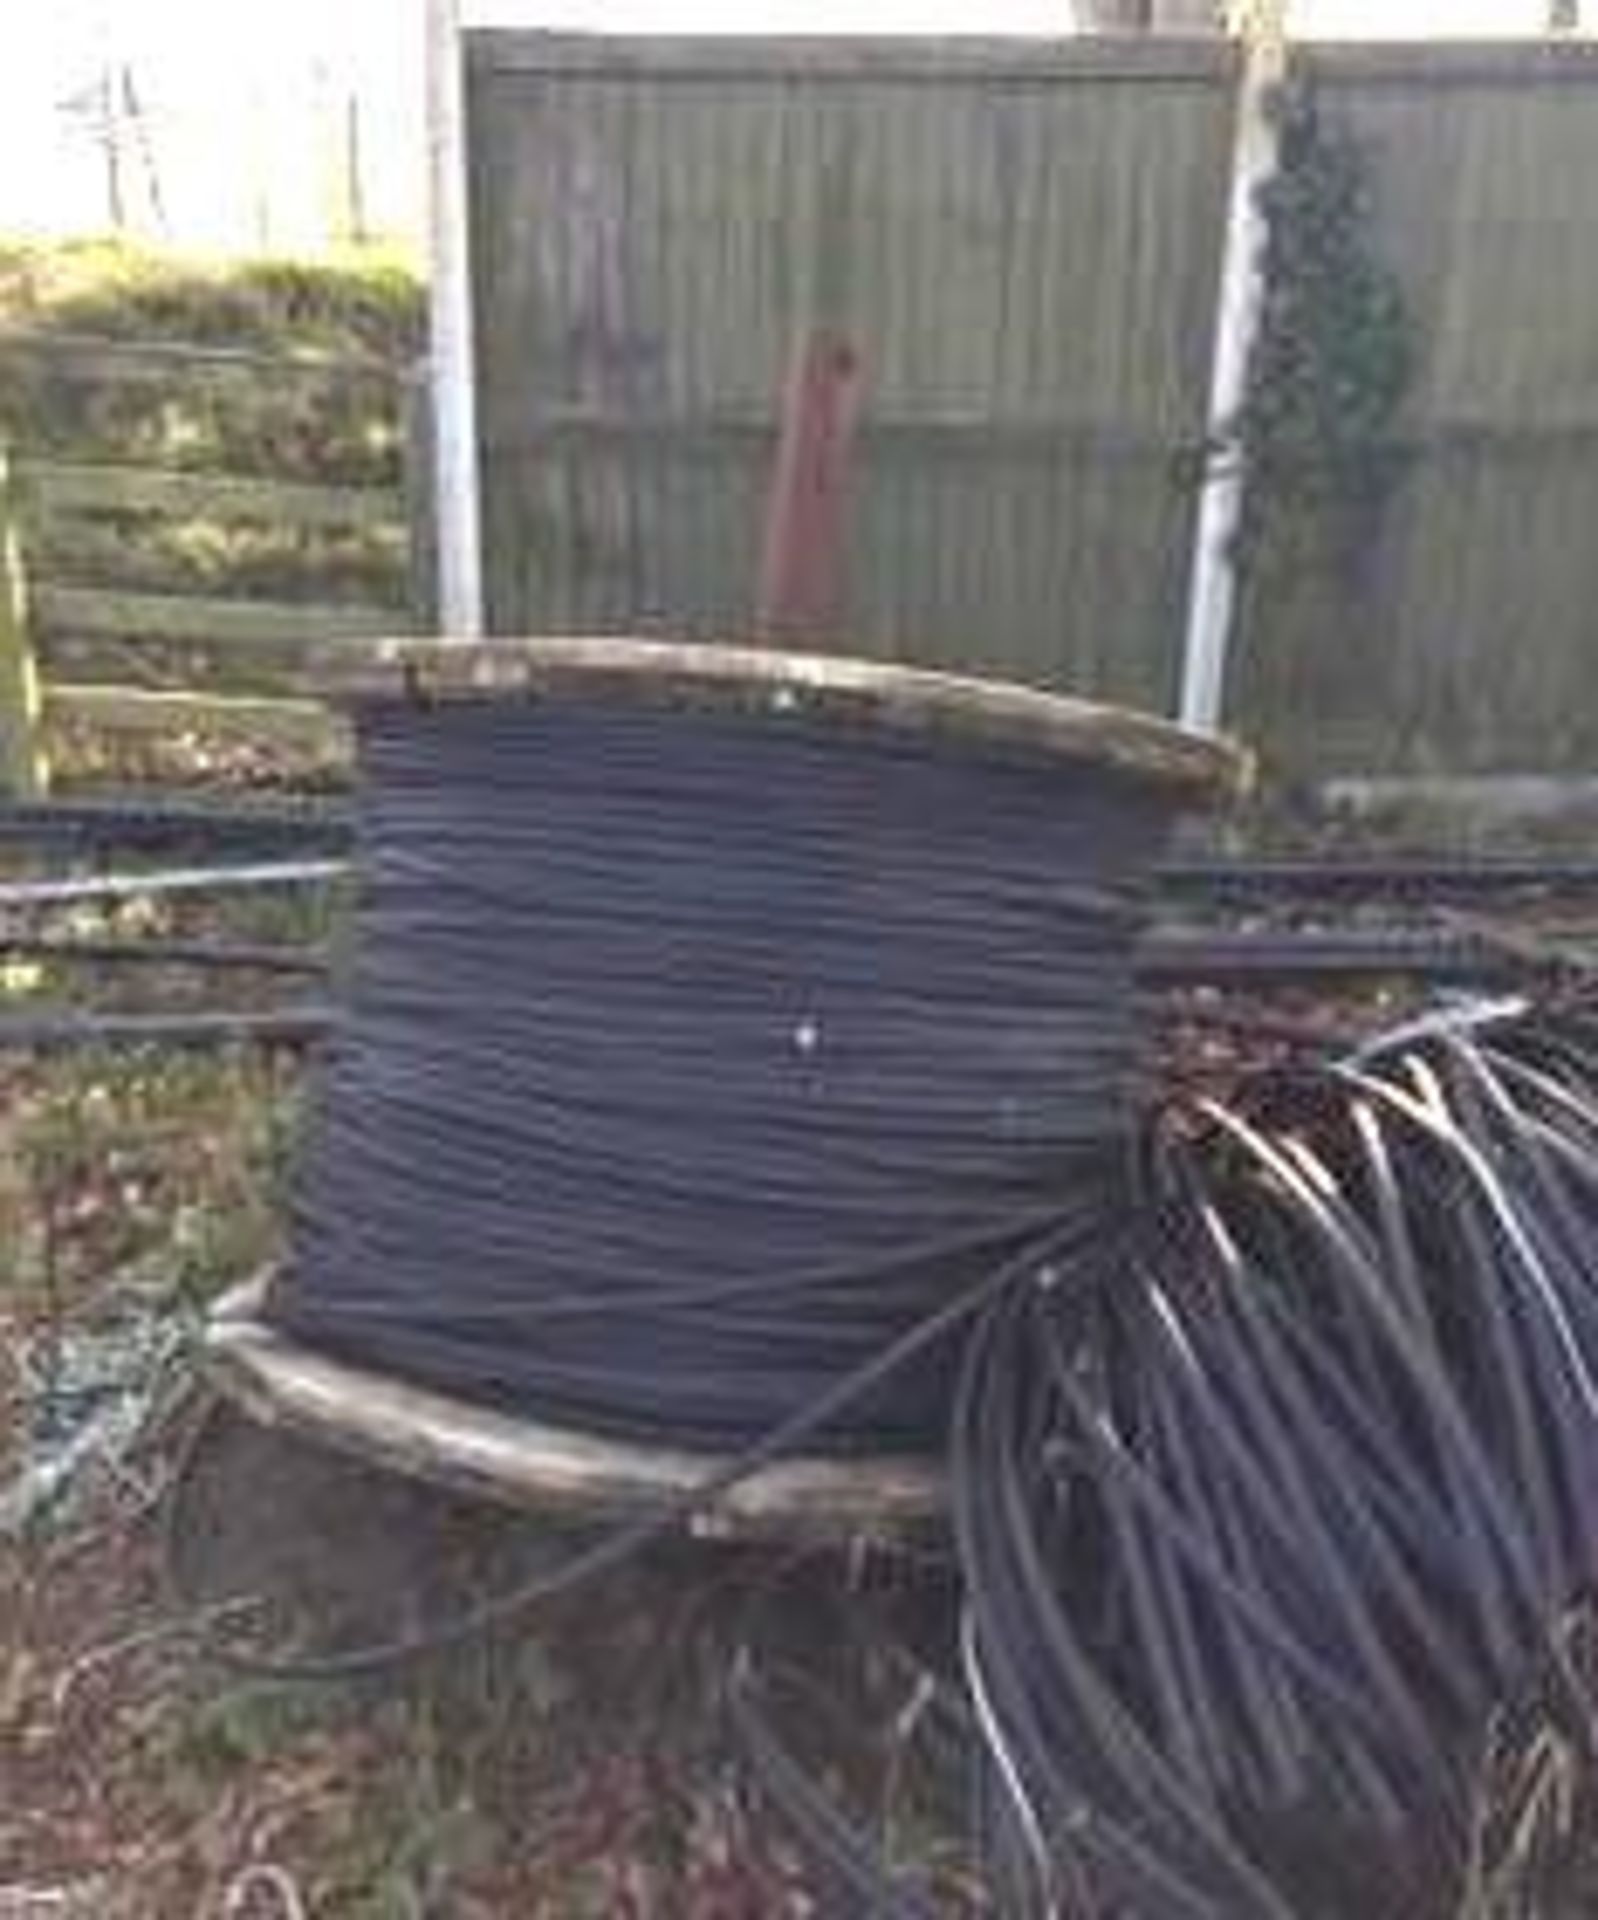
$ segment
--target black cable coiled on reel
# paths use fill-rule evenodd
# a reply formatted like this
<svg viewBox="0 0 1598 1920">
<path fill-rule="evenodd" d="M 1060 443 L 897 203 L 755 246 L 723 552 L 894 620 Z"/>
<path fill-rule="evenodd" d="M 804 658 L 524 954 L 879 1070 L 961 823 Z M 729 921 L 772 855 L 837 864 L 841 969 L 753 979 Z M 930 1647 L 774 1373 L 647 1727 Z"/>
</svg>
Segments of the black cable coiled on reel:
<svg viewBox="0 0 1598 1920">
<path fill-rule="evenodd" d="M 1123 1147 L 1135 1061 L 1130 959 L 1141 926 L 1134 883 L 1158 850 L 1166 808 L 1126 776 L 803 717 L 628 709 L 595 702 L 414 704 L 395 700 L 362 710 L 361 899 L 347 1010 L 298 1194 L 294 1259 L 272 1295 L 275 1322 L 313 1345 L 400 1377 L 539 1418 L 630 1439 L 734 1453 L 788 1420 L 1050 1229 L 1085 1177 Z M 941 1445 L 954 1360 L 946 1342 L 838 1411 L 811 1445 L 880 1451 Z"/>
</svg>

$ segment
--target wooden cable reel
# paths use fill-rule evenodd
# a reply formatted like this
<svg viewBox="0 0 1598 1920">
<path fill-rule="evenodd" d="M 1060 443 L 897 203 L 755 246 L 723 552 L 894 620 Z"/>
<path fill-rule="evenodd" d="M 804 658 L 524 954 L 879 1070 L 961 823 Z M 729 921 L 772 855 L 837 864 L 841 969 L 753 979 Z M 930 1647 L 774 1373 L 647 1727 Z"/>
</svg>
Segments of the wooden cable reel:
<svg viewBox="0 0 1598 1920">
<path fill-rule="evenodd" d="M 1171 815 L 1236 790 L 1247 770 L 1235 749 L 1144 716 L 1020 687 L 855 660 L 743 648 L 604 638 L 453 643 L 400 641 L 341 646 L 318 662 L 313 678 L 321 692 L 359 712 L 368 702 L 614 703 L 663 718 L 685 710 L 761 721 L 790 715 L 871 742 L 911 736 L 940 756 L 998 758 L 1099 773 Z M 375 1464 L 500 1502 L 592 1517 L 633 1516 L 683 1503 L 722 1463 L 700 1451 L 642 1445 L 508 1413 L 335 1357 L 272 1327 L 269 1276 L 225 1298 L 213 1313 L 206 1341 L 209 1371 L 220 1388 L 254 1418 L 299 1432 Z M 922 1526 L 937 1517 L 943 1474 L 936 1460 L 893 1456 L 844 1458 L 805 1454 L 760 1465 L 712 1498 L 695 1522 L 706 1533 L 828 1538 Z"/>
</svg>

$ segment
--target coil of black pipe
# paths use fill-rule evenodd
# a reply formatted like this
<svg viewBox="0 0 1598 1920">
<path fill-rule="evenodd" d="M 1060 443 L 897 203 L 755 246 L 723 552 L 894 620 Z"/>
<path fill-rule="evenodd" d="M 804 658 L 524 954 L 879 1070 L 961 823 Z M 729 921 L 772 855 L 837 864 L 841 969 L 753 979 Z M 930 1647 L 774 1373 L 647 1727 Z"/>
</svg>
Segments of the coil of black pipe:
<svg viewBox="0 0 1598 1920">
<path fill-rule="evenodd" d="M 272 1322 L 297 1339 L 399 1377 L 598 1433 L 727 1453 L 756 1442 L 1056 1226 L 1089 1169 L 1124 1153 L 1136 1056 L 1132 960 L 1143 923 L 1143 885 L 1178 805 L 1231 775 L 1227 753 L 1158 727 L 1017 690 L 983 689 L 902 670 L 782 664 L 776 656 L 578 643 L 522 656 L 555 684 L 420 698 L 404 683 L 356 701 L 360 898 L 347 1000 L 297 1198 L 294 1255 L 272 1294 Z M 880 1452 L 940 1444 L 954 1347 L 947 1343 L 834 1413 L 817 1445 Z"/>
</svg>

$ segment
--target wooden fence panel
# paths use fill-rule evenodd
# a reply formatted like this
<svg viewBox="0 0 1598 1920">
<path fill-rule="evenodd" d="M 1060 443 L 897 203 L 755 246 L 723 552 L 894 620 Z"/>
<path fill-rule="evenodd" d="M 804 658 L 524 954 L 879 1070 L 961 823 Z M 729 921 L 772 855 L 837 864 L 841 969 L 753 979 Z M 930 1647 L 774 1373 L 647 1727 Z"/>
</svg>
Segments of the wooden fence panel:
<svg viewBox="0 0 1598 1920">
<path fill-rule="evenodd" d="M 1554 46 L 1322 48 L 1300 58 L 1318 85 L 1326 116 L 1354 131 L 1370 167 L 1374 244 L 1401 281 L 1414 336 L 1415 378 L 1402 433 L 1411 458 L 1365 569 L 1333 594 L 1253 606 L 1237 661 L 1240 721 L 1298 769 L 1435 772 L 1590 768 L 1598 757 L 1598 191 L 1598 46 L 1571 43 Z"/>
<path fill-rule="evenodd" d="M 848 572 L 849 645 L 1167 706 L 1174 684 L 1230 127 L 1233 61 L 1226 47 L 1188 43 L 655 41 L 485 32 L 468 36 L 469 115 L 489 614 L 493 631 L 629 630 L 727 638 L 749 633 L 778 396 L 793 349 L 811 324 L 842 325 L 862 350 L 866 383 Z"/>
</svg>

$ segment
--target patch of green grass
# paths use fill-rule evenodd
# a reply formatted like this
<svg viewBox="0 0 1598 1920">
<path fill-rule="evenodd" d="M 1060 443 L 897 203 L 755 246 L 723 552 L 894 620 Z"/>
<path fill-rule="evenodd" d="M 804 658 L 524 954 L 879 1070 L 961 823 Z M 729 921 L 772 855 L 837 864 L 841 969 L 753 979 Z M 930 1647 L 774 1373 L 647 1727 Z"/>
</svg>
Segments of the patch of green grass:
<svg viewBox="0 0 1598 1920">
<path fill-rule="evenodd" d="M 365 245 L 328 261 L 281 259 L 222 261 L 117 239 L 95 238 L 44 245 L 31 240 L 0 241 L 0 321 L 15 326 L 148 340 L 171 340 L 272 350 L 289 346 L 332 353 L 357 351 L 380 357 L 414 354 L 421 344 L 423 317 L 418 266 L 409 252 L 396 246 Z"/>
<path fill-rule="evenodd" d="M 202 1807 L 223 1775 L 269 1763 L 308 1737 L 336 1731 L 349 1717 L 350 1707 L 346 1697 L 326 1690 L 294 1689 L 240 1681 L 199 1692 L 169 1719 L 150 1755 L 152 1762 L 167 1769 L 169 1782 L 179 1792 L 186 1790 Z"/>
<path fill-rule="evenodd" d="M 422 346 L 423 285 L 407 263 L 392 254 L 362 254 L 331 264 L 274 261 L 215 263 L 102 242 L 43 247 L 0 244 L 0 442 L 22 458 L 117 464 L 348 486 L 398 488 L 405 478 L 405 382 Z M 400 626 L 412 593 L 404 525 L 302 530 L 181 513 L 100 509 L 32 509 L 25 489 L 20 493 L 24 562 L 32 579 L 54 584 L 393 607 Z M 40 342 L 84 336 L 241 351 L 299 363 L 288 372 L 173 362 L 135 380 Z"/>
<path fill-rule="evenodd" d="M 133 1286 L 153 1297 L 202 1301 L 268 1263 L 280 1249 L 282 1196 L 292 1158 L 299 1113 L 299 1070 L 292 1059 L 241 1050 L 205 1055 L 142 1048 L 67 1053 L 12 1067 L 0 1125 L 0 1287 L 17 1305 L 81 1301 L 112 1284 Z"/>
</svg>

